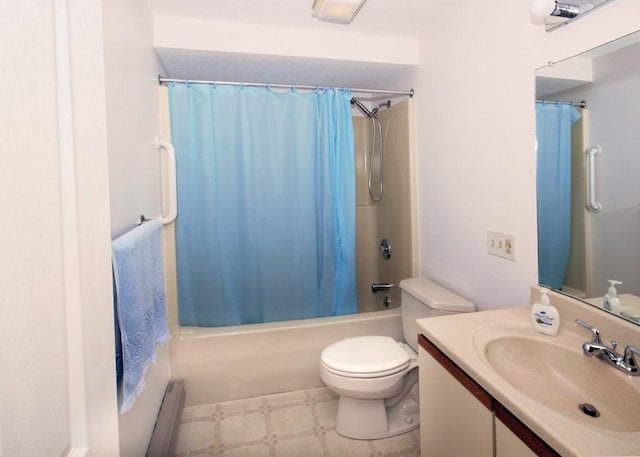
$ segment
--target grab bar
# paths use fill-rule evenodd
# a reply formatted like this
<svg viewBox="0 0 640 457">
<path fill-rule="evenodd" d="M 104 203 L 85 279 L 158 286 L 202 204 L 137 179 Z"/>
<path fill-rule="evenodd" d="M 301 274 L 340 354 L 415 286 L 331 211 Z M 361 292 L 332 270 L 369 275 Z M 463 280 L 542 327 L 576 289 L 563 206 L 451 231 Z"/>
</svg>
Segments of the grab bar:
<svg viewBox="0 0 640 457">
<path fill-rule="evenodd" d="M 587 156 L 588 180 L 588 206 L 591 211 L 596 212 L 600 211 L 602 207 L 600 203 L 596 199 L 595 170 L 595 157 L 601 153 L 601 149 L 600 146 L 595 146 L 588 148 L 586 152 Z"/>
<path fill-rule="evenodd" d="M 156 140 L 156 146 L 158 150 L 163 149 L 167 150 L 167 186 L 168 188 L 166 193 L 168 201 L 167 202 L 167 208 L 168 214 L 165 215 L 163 210 L 160 220 L 163 225 L 171 224 L 177 217 L 177 193 L 176 170 L 176 160 L 175 149 L 171 143 L 158 138 Z"/>
</svg>

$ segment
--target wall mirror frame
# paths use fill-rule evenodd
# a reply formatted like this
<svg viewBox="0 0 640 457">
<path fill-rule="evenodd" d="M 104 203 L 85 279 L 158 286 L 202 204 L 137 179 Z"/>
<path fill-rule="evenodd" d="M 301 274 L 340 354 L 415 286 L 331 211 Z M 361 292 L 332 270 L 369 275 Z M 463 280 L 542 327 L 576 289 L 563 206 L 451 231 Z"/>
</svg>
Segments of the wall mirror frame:
<svg viewBox="0 0 640 457">
<path fill-rule="evenodd" d="M 538 184 L 538 226 L 539 284 L 578 299 L 640 325 L 640 123 L 640 30 L 606 44 L 536 70 L 536 96 Z M 541 105 L 566 105 L 572 102 L 580 117 L 569 128 L 571 132 L 568 149 L 570 168 L 570 238 L 554 246 L 550 245 L 542 232 L 547 209 L 541 205 L 544 200 L 542 193 L 550 189 L 544 180 L 550 169 L 542 169 L 544 141 L 548 136 L 541 124 Z M 568 247 L 566 243 L 570 246 L 563 277 L 551 279 L 546 270 L 544 257 Z M 605 306 L 605 297 L 608 292 L 609 280 L 622 281 L 617 287 L 619 306 Z M 587 103 L 583 109 L 579 106 L 583 100 Z M 565 194 L 556 189 L 555 195 Z M 566 207 L 559 214 L 566 214 Z"/>
</svg>

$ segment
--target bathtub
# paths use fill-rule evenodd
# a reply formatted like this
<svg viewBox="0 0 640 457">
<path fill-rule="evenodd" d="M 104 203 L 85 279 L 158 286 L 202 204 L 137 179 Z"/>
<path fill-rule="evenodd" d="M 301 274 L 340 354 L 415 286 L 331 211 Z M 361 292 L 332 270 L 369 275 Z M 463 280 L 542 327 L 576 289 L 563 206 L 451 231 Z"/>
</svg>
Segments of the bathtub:
<svg viewBox="0 0 640 457">
<path fill-rule="evenodd" d="M 394 309 L 341 316 L 262 324 L 215 328 L 189 327 L 174 327 L 170 346 L 171 374 L 173 379 L 184 379 L 186 395 L 185 406 L 192 406 L 323 386 L 319 373 L 320 353 L 328 344 L 347 337 L 371 334 L 389 336 L 399 341 L 403 341 L 400 307 Z"/>
</svg>

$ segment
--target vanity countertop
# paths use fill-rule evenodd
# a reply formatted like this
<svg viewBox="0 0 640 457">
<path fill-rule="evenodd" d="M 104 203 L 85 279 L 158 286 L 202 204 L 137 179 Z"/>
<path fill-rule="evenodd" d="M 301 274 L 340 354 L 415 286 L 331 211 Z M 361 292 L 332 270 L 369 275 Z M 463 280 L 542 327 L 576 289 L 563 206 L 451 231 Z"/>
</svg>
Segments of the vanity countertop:
<svg viewBox="0 0 640 457">
<path fill-rule="evenodd" d="M 498 336 L 502 329 L 511 334 L 519 332 L 526 337 L 546 342 L 551 339 L 554 343 L 576 348 L 576 355 L 583 358 L 581 344 L 590 340 L 589 333 L 574 323 L 576 313 L 609 331 L 620 331 L 615 334 L 602 333 L 603 340 L 608 343 L 610 337 L 619 338 L 622 347 L 626 344 L 640 345 L 640 333 L 626 323 L 612 321 L 603 312 L 599 316 L 585 304 L 584 313 L 574 305 L 563 314 L 563 310 L 559 308 L 561 319 L 560 331 L 557 337 L 546 336 L 534 331 L 530 319 L 530 307 L 513 308 L 419 319 L 417 323 L 423 334 L 499 402 L 508 409 L 542 439 L 563 456 L 585 456 L 640 455 L 640 420 L 635 422 L 639 425 L 628 424 L 627 431 L 618 430 L 589 425 L 589 419 L 596 425 L 599 418 L 582 417 L 577 405 L 575 411 L 570 411 L 571 418 L 546 405 L 543 401 L 533 399 L 510 384 L 484 359 L 481 341 L 485 341 L 493 335 Z M 640 397 L 640 377 L 628 376 L 595 357 L 588 360 L 596 365 L 594 369 L 606 376 L 620 376 L 619 381 L 630 385 Z M 549 383 L 544 379 L 536 379 L 533 375 L 531 383 Z M 640 419 L 640 410 L 633 414 Z M 635 341 L 624 340 L 631 336 Z M 548 389 L 556 387 L 552 383 Z M 615 396 L 616 392 L 612 390 L 611 394 Z"/>
</svg>

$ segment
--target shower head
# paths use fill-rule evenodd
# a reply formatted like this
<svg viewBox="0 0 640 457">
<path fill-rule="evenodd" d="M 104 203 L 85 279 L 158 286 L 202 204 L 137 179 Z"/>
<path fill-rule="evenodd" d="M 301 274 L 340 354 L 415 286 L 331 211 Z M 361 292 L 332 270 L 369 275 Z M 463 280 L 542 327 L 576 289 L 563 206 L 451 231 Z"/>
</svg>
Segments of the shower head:
<svg viewBox="0 0 640 457">
<path fill-rule="evenodd" d="M 377 114 L 380 108 L 387 107 L 385 108 L 390 108 L 391 105 L 390 100 L 386 100 L 388 101 L 379 104 L 370 112 L 374 115 Z"/>
</svg>

